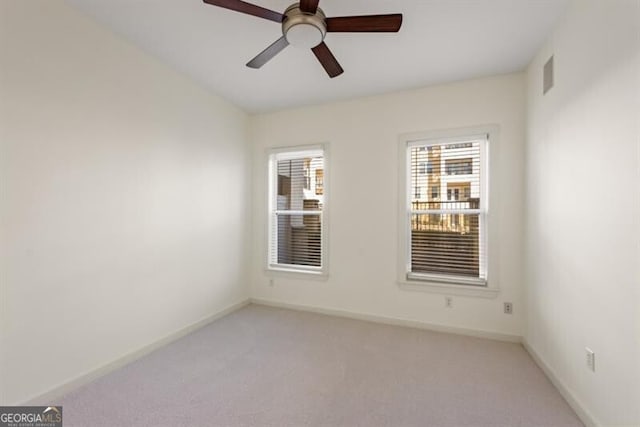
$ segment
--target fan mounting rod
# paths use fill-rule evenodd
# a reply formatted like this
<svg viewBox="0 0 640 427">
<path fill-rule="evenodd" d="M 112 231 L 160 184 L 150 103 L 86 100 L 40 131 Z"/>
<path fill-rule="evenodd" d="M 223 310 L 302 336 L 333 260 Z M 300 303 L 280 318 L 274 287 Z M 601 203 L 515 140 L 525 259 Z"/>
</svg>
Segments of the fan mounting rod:
<svg viewBox="0 0 640 427">
<path fill-rule="evenodd" d="M 287 8 L 284 14 L 285 17 L 282 24 L 282 31 L 284 36 L 289 44 L 295 47 L 308 48 L 314 48 L 323 42 L 327 31 L 326 18 L 322 10 L 318 7 L 315 14 L 304 12 L 300 9 L 299 3 L 295 3 Z"/>
</svg>

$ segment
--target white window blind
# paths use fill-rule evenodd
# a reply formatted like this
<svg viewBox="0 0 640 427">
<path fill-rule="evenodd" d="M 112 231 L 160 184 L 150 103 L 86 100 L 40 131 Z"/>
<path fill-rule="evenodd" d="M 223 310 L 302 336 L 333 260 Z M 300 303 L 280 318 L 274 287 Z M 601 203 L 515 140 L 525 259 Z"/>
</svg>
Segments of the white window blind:
<svg viewBox="0 0 640 427">
<path fill-rule="evenodd" d="M 411 279 L 422 279 L 482 285 L 486 284 L 487 272 L 486 223 L 487 207 L 487 169 L 486 165 L 488 140 L 486 135 L 461 138 L 410 142 L 407 147 L 408 174 L 407 199 L 407 227 L 409 235 L 409 255 L 407 276 Z M 423 168 L 424 163 L 429 165 L 428 171 Z"/>
<path fill-rule="evenodd" d="M 308 149 L 306 150 L 284 151 L 273 153 L 270 157 L 270 219 L 269 246 L 268 263 L 270 268 L 314 272 L 321 272 L 324 265 L 323 258 L 324 239 L 323 212 L 325 205 L 324 171 L 325 165 L 323 149 Z"/>
</svg>

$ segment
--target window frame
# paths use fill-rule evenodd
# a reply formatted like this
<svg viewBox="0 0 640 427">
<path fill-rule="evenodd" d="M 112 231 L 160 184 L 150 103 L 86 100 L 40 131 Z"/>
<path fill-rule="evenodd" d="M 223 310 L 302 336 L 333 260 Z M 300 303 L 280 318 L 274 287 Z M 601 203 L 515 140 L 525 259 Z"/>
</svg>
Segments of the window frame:
<svg viewBox="0 0 640 427">
<path fill-rule="evenodd" d="M 495 270 L 496 261 L 494 256 L 497 252 L 497 239 L 491 235 L 491 207 L 493 197 L 490 185 L 492 176 L 497 176 L 496 166 L 491 157 L 498 144 L 498 128 L 495 124 L 474 127 L 431 131 L 399 135 L 398 142 L 399 182 L 398 225 L 398 269 L 397 281 L 402 289 L 495 298 L 499 291 Z M 463 276 L 411 273 L 411 194 L 411 164 L 410 155 L 411 147 L 420 146 L 429 146 L 460 142 L 479 137 L 486 138 L 485 147 L 482 154 L 480 175 L 482 183 L 481 196 L 483 212 L 480 216 L 483 230 L 481 237 L 485 261 L 484 278 L 471 278 Z"/>
<path fill-rule="evenodd" d="M 270 148 L 266 151 L 267 175 L 267 205 L 265 271 L 272 273 L 282 273 L 286 275 L 296 275 L 306 277 L 326 277 L 328 273 L 328 207 L 329 203 L 328 190 L 329 161 L 328 144 L 315 144 L 309 145 Z M 273 227 L 277 225 L 277 196 L 278 190 L 277 161 L 289 158 L 294 159 L 302 157 L 306 154 L 311 155 L 315 153 L 321 152 L 323 157 L 323 172 L 322 180 L 323 198 L 322 211 L 292 211 L 286 215 L 319 215 L 321 220 L 321 266 L 317 267 L 293 264 L 280 264 L 271 262 L 272 258 L 273 238 Z M 311 187 L 315 190 L 315 182 Z"/>
</svg>

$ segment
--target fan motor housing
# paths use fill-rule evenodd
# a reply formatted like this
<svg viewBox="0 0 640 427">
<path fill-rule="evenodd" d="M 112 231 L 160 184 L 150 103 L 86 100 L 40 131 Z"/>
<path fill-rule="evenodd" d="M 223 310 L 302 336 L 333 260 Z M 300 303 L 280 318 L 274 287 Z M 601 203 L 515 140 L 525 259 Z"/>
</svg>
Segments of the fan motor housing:
<svg viewBox="0 0 640 427">
<path fill-rule="evenodd" d="M 282 24 L 282 31 L 288 43 L 295 47 L 312 48 L 322 43 L 326 34 L 326 16 L 322 10 L 318 7 L 315 15 L 301 11 L 297 3 L 287 8 L 284 14 L 285 18 Z"/>
</svg>

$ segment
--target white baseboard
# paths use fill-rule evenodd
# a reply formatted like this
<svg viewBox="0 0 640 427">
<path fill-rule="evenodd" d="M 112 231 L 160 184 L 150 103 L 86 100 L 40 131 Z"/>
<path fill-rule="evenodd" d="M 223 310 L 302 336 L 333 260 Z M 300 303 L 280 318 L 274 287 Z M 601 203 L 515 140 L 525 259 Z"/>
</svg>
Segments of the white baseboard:
<svg viewBox="0 0 640 427">
<path fill-rule="evenodd" d="M 553 370 L 528 343 L 524 338 L 522 343 L 527 352 L 528 352 L 536 363 L 543 371 L 552 383 L 579 417 L 586 427 L 597 427 L 602 425 L 601 423 L 597 422 L 595 417 L 589 411 L 575 396 L 573 392 L 560 380 Z"/>
<path fill-rule="evenodd" d="M 55 402 L 55 400 L 70 392 L 126 365 L 145 356 L 150 353 L 179 339 L 204 326 L 241 308 L 249 304 L 250 300 L 247 299 L 229 306 L 222 310 L 207 316 L 204 318 L 174 332 L 157 341 L 142 347 L 96 369 L 86 372 L 47 391 L 31 398 L 18 405 L 47 405 Z"/>
<path fill-rule="evenodd" d="M 494 340 L 518 343 L 522 342 L 522 336 L 480 330 L 455 327 L 406 319 L 355 312 L 343 310 L 296 304 L 287 303 L 259 298 L 251 298 L 251 302 L 255 304 L 268 306 L 316 313 L 359 320 L 398 326 L 402 326 L 447 333 L 490 339 Z"/>
</svg>

